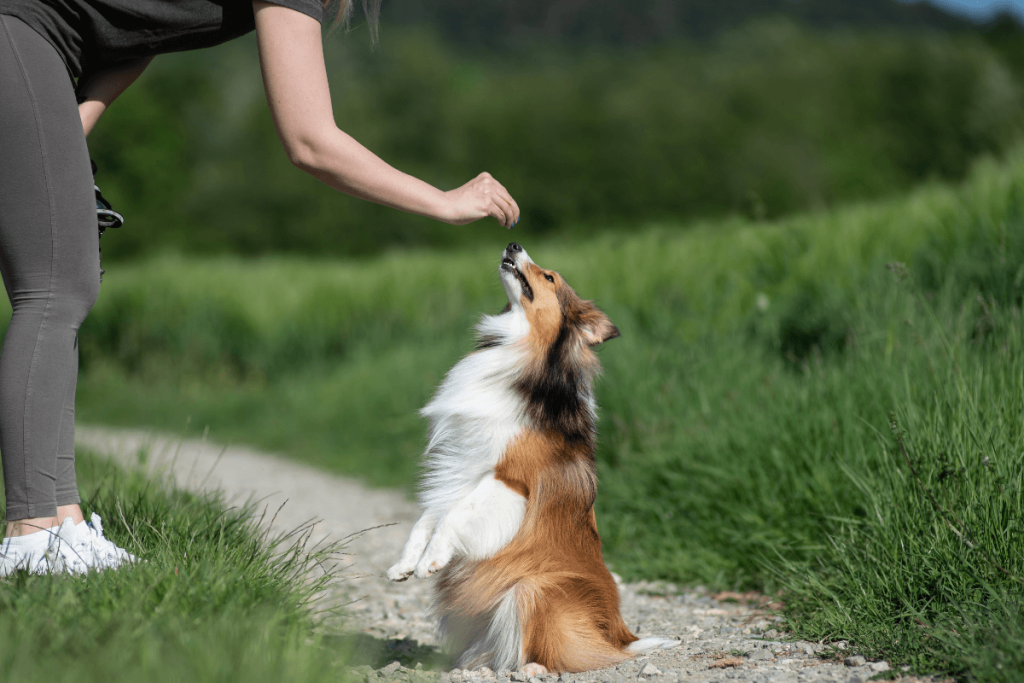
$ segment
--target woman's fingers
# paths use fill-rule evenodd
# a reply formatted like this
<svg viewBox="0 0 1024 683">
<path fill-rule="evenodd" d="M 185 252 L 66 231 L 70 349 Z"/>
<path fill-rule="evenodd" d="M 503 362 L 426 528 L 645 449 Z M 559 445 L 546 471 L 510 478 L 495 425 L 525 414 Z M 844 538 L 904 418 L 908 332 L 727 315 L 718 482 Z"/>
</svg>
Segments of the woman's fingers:
<svg viewBox="0 0 1024 683">
<path fill-rule="evenodd" d="M 505 226 L 510 228 L 516 224 L 520 218 L 520 209 L 512 196 L 502 184 L 496 180 L 493 180 L 498 190 L 498 196 L 509 206 L 512 216 L 512 221 L 511 225 Z"/>
<path fill-rule="evenodd" d="M 500 222 L 504 228 L 511 228 L 514 220 L 511 208 L 509 204 L 496 195 L 491 195 L 491 206 L 492 210 L 490 214 Z"/>
<path fill-rule="evenodd" d="M 443 220 L 456 224 L 465 224 L 489 216 L 494 218 L 506 228 L 511 228 L 519 219 L 520 214 L 518 205 L 505 188 L 488 173 L 484 172 L 461 187 L 446 193 L 451 201 L 450 208 Z"/>
<path fill-rule="evenodd" d="M 520 213 L 517 205 L 505 187 L 488 173 L 483 171 L 476 179 L 481 189 L 499 212 L 490 214 L 501 222 L 505 228 L 511 228 L 518 221 Z"/>
</svg>

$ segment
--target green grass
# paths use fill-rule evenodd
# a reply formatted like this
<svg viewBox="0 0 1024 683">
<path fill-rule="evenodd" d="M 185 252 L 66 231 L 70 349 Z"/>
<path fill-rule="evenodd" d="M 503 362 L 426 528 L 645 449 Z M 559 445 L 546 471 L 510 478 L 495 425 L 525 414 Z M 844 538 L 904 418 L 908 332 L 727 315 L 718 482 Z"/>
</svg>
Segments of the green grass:
<svg viewBox="0 0 1024 683">
<path fill-rule="evenodd" d="M 78 472 L 85 513 L 95 510 L 103 516 L 106 536 L 145 559 L 145 564 L 80 577 L 19 575 L 0 582 L 0 667 L 6 680 L 41 681 L 300 681 L 345 680 L 346 648 L 330 642 L 330 633 L 315 630 L 310 600 L 326 583 L 311 570 L 325 552 L 307 553 L 292 540 L 275 550 L 246 508 L 227 508 L 217 497 L 192 495 L 125 471 L 89 453 L 78 454 Z"/>
<path fill-rule="evenodd" d="M 135 264 L 110 264 L 100 299 L 80 335 L 84 376 L 79 388 L 79 414 L 86 420 L 125 425 L 148 425 L 171 431 L 209 426 L 216 438 L 253 443 L 382 485 L 408 485 L 414 477 L 424 429 L 416 414 L 447 369 L 471 347 L 471 326 L 481 313 L 499 310 L 504 301 L 495 266 L 510 235 L 495 230 L 491 246 L 460 251 L 399 253 L 368 261 L 165 257 Z M 858 290 L 866 273 L 881 273 L 889 260 L 909 261 L 931 239 L 932 270 L 947 262 L 971 216 L 995 222 L 1011 208 L 1024 176 L 1024 157 L 1017 155 L 1008 165 L 983 164 L 963 189 L 934 184 L 898 201 L 853 206 L 838 212 L 808 215 L 768 225 L 741 222 L 696 224 L 687 231 L 650 226 L 634 235 L 604 234 L 587 241 L 524 244 L 540 263 L 560 270 L 583 296 L 597 299 L 624 333 L 602 352 L 609 372 L 599 387 L 605 432 L 652 392 L 649 356 L 656 353 L 666 382 L 682 381 L 683 359 L 713 332 L 732 344 L 745 344 L 745 330 L 755 327 L 770 345 L 800 355 L 811 346 L 840 344 L 854 313 L 873 304 Z M 769 304 L 765 315 L 758 314 L 758 299 Z M 707 392 L 722 383 L 713 378 Z"/>
<path fill-rule="evenodd" d="M 597 299 L 624 334 L 600 351 L 607 372 L 599 385 L 600 421 L 598 518 L 609 562 L 626 576 L 785 591 L 790 627 L 804 637 L 850 640 L 866 654 L 972 680 L 1020 680 L 1024 645 L 1021 471 L 1024 346 L 1021 312 L 1024 277 L 1024 155 L 1002 164 L 982 163 L 962 187 L 929 185 L 900 200 L 858 205 L 764 225 L 738 221 L 696 225 L 686 232 L 651 227 L 632 235 L 600 234 L 587 241 L 524 244 L 540 264 L 560 270 L 583 296 Z M 480 312 L 497 310 L 504 303 L 495 268 L 507 235 L 485 249 L 394 254 L 370 261 L 163 259 L 111 266 L 100 302 L 82 332 L 83 368 L 79 412 L 86 420 L 200 430 L 209 424 L 213 438 L 259 444 L 382 485 L 411 485 L 424 429 L 415 415 L 447 368 L 471 346 L 470 326 Z"/>
</svg>

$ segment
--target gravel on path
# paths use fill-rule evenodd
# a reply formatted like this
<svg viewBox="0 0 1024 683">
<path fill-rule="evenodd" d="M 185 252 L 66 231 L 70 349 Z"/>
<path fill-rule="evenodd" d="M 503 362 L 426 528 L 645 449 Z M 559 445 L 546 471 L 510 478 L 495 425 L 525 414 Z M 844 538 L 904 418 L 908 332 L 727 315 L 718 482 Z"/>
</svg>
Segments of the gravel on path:
<svg viewBox="0 0 1024 683">
<path fill-rule="evenodd" d="M 274 533 L 286 533 L 315 520 L 314 540 L 336 541 L 357 534 L 345 550 L 351 553 L 346 580 L 337 583 L 337 594 L 324 599 L 347 603 L 348 628 L 355 633 L 338 644 L 353 649 L 360 675 L 368 683 L 387 680 L 421 683 L 517 683 L 523 676 L 506 672 L 449 670 L 450 662 L 438 650 L 434 622 L 430 619 L 431 581 L 412 579 L 399 584 L 386 580 L 386 571 L 399 556 L 409 531 L 418 516 L 417 505 L 398 491 L 367 488 L 358 481 L 245 447 L 216 445 L 203 440 L 181 439 L 140 431 L 78 426 L 75 441 L 126 466 L 167 473 L 178 486 L 191 490 L 221 490 L 231 505 L 257 500 Z M 843 651 L 846 660 L 826 659 L 819 654 L 828 649 L 819 644 L 783 638 L 773 617 L 754 605 L 716 601 L 701 589 L 681 589 L 669 584 L 642 581 L 620 585 L 623 617 L 637 635 L 677 638 L 683 642 L 676 648 L 647 655 L 609 669 L 558 676 L 560 683 L 701 682 L 736 680 L 769 683 L 859 683 L 888 670 L 886 662 L 868 662 L 851 651 Z M 554 683 L 555 676 L 548 676 L 525 683 Z"/>
</svg>

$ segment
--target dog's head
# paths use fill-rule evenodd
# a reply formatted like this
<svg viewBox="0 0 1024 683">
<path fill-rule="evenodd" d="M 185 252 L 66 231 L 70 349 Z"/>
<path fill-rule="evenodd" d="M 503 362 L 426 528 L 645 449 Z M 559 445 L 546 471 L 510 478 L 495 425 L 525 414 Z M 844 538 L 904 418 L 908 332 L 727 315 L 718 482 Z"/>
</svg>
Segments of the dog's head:
<svg viewBox="0 0 1024 683">
<path fill-rule="evenodd" d="M 518 244 L 512 243 L 504 250 L 500 267 L 500 276 L 508 297 L 508 306 L 499 319 L 508 319 L 507 329 L 516 331 L 506 340 L 525 345 L 528 354 L 515 385 L 527 400 L 527 411 L 535 423 L 560 434 L 570 441 L 592 444 L 594 419 L 590 383 L 601 367 L 591 348 L 619 335 L 619 330 L 592 301 L 582 300 L 558 273 L 538 266 Z"/>
<path fill-rule="evenodd" d="M 499 272 L 508 297 L 507 313 L 523 317 L 529 326 L 529 335 L 532 342 L 541 347 L 550 347 L 560 340 L 575 345 L 590 347 L 619 336 L 619 330 L 593 302 L 580 299 L 575 292 L 557 272 L 545 269 L 535 264 L 524 249 L 516 243 L 510 243 L 503 253 Z"/>
</svg>

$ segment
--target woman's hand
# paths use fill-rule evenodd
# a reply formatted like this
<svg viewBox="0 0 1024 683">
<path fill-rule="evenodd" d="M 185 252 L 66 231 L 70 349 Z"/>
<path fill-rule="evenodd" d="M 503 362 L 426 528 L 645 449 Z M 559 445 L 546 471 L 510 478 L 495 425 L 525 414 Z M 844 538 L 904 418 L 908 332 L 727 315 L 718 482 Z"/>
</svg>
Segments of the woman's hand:
<svg viewBox="0 0 1024 683">
<path fill-rule="evenodd" d="M 447 193 L 392 167 L 337 127 L 335 122 L 322 50 L 321 26 L 316 20 L 294 9 L 257 0 L 253 3 L 260 59 L 267 99 L 279 137 L 293 164 L 334 188 L 351 195 L 408 212 L 455 224 L 463 224 L 492 215 L 505 227 L 510 227 L 519 219 L 519 209 L 507 191 L 487 173 L 483 174 L 461 187 Z"/>
<path fill-rule="evenodd" d="M 494 217 L 506 228 L 511 228 L 517 223 L 520 217 L 519 207 L 504 186 L 485 171 L 461 187 L 444 193 L 449 205 L 448 213 L 440 218 L 446 222 L 457 225 L 465 224 L 489 216 Z"/>
</svg>

